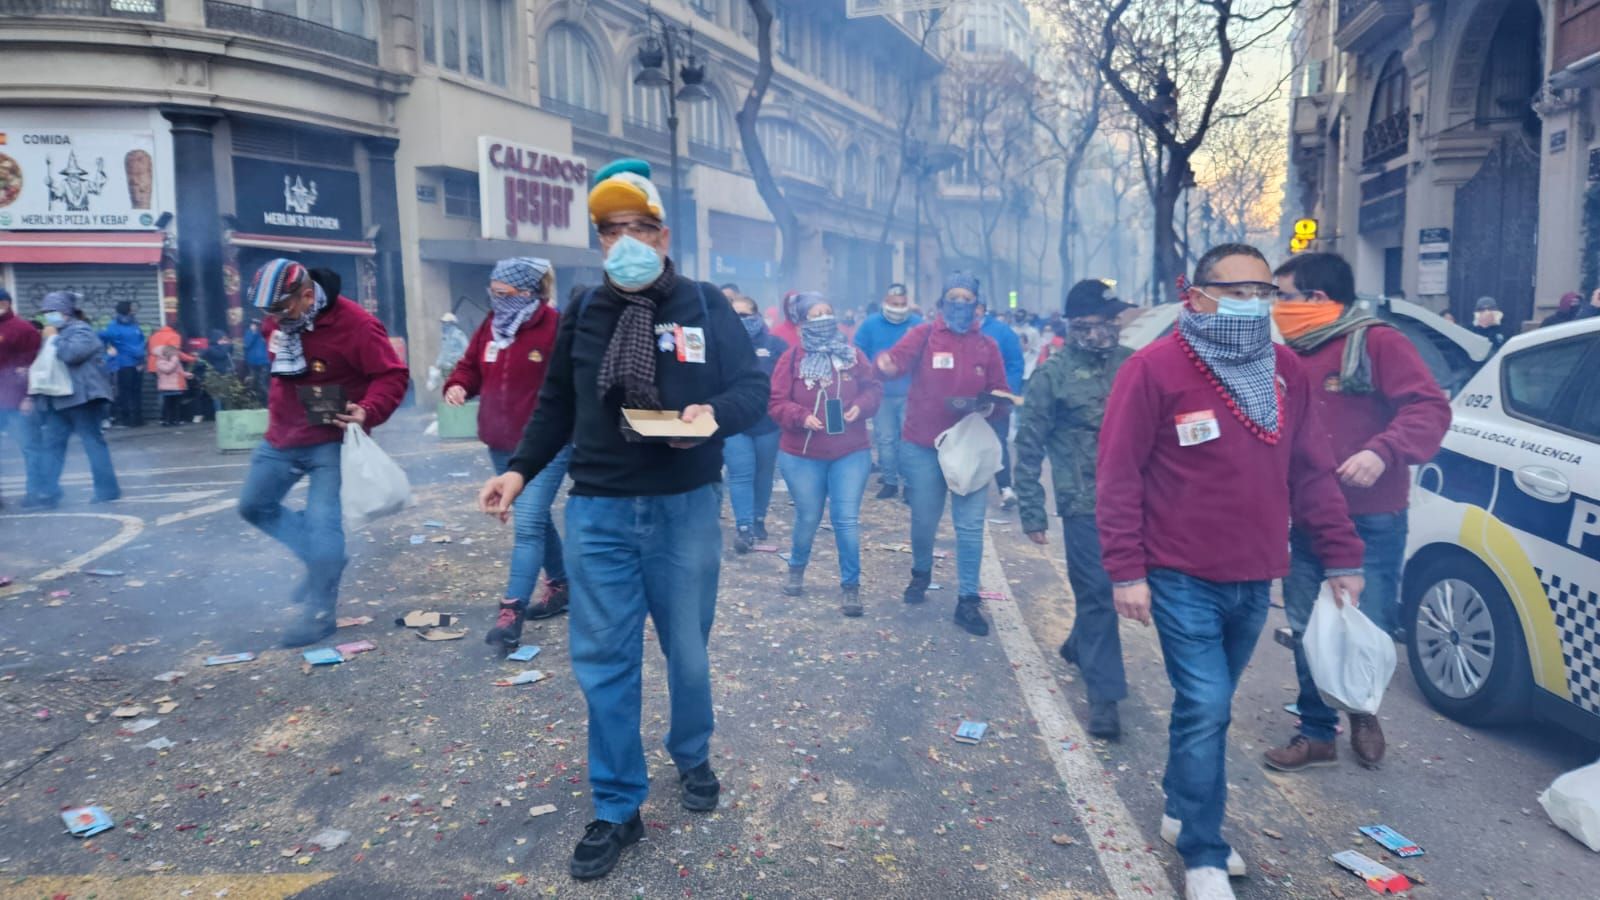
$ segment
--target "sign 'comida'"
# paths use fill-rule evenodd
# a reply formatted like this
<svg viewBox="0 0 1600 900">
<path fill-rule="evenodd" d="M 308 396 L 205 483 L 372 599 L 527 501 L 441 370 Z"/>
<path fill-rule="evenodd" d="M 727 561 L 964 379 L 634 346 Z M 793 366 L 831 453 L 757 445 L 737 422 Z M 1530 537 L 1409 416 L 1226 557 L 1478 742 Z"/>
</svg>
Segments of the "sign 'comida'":
<svg viewBox="0 0 1600 900">
<path fill-rule="evenodd" d="M 590 239 L 584 212 L 589 173 L 585 160 L 498 138 L 483 136 L 479 138 L 479 163 L 482 237 L 579 248 L 587 248 Z"/>
</svg>

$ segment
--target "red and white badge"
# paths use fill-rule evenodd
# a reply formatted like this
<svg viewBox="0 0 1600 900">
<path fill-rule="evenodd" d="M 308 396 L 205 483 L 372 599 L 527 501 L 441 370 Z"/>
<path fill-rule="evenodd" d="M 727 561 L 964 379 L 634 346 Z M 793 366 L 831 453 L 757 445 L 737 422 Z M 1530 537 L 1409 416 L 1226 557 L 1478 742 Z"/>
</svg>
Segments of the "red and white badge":
<svg viewBox="0 0 1600 900">
<path fill-rule="evenodd" d="M 931 363 L 933 369 L 940 370 L 953 370 L 955 366 L 954 356 L 952 352 L 933 352 Z"/>
<path fill-rule="evenodd" d="M 1180 446 L 1187 447 L 1205 443 L 1220 438 L 1220 429 L 1215 412 L 1211 410 L 1201 410 L 1175 416 L 1176 435 Z"/>
<path fill-rule="evenodd" d="M 487 364 L 496 362 L 499 355 L 500 349 L 492 340 L 485 345 L 482 361 Z"/>
</svg>

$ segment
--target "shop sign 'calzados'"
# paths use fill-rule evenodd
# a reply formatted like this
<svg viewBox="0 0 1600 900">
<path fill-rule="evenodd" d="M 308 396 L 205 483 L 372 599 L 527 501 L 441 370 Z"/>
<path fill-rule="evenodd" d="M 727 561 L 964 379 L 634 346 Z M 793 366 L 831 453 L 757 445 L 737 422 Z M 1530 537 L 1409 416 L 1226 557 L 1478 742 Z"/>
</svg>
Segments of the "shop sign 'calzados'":
<svg viewBox="0 0 1600 900">
<path fill-rule="evenodd" d="M 589 171 L 584 160 L 489 136 L 479 137 L 479 164 L 482 236 L 487 239 L 497 239 L 580 248 L 588 247 L 588 224 L 585 212 Z"/>
<path fill-rule="evenodd" d="M 0 122 L 0 229 L 69 230 L 149 230 L 157 217 L 152 209 L 156 171 L 152 133 L 69 129 L 9 130 Z"/>
</svg>

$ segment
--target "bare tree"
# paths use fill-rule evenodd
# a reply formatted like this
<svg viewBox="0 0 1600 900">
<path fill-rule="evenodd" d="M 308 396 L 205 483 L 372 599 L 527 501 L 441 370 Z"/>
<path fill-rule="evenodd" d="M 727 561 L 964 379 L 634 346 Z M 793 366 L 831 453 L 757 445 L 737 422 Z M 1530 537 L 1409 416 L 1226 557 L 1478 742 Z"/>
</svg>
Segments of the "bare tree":
<svg viewBox="0 0 1600 900">
<path fill-rule="evenodd" d="M 774 175 L 760 139 L 757 126 L 762 105 L 774 74 L 773 51 L 773 9 L 768 0 L 746 0 L 756 20 L 758 59 L 757 75 L 736 117 L 742 148 L 760 195 L 777 223 L 782 245 L 779 273 L 780 282 L 787 285 L 794 282 L 804 235 L 802 224 Z"/>
<path fill-rule="evenodd" d="M 1220 120 L 1197 162 L 1197 181 L 1204 194 L 1212 231 L 1207 237 L 1215 241 L 1249 242 L 1274 239 L 1278 229 L 1282 187 L 1286 174 L 1287 161 L 1283 147 L 1284 122 L 1279 106 L 1263 107 L 1253 115 Z"/>
<path fill-rule="evenodd" d="M 1028 109 L 1034 123 L 1048 139 L 1061 163 L 1061 188 L 1057 253 L 1064 286 L 1076 282 L 1072 242 L 1079 229 L 1077 191 L 1091 143 L 1101 127 L 1105 97 L 1105 83 L 1081 17 L 1074 13 L 1071 18 L 1058 21 L 1051 34 L 1042 63 L 1048 74 L 1039 84 L 1038 96 Z"/>
</svg>

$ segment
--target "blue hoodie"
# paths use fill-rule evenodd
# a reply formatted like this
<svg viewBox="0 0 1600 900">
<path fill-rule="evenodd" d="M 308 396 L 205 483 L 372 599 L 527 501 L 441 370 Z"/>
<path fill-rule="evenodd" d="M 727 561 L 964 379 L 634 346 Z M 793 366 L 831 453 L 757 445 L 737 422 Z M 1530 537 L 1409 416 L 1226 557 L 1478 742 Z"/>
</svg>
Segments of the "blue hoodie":
<svg viewBox="0 0 1600 900">
<path fill-rule="evenodd" d="M 997 316 L 985 316 L 980 327 L 981 332 L 996 342 L 1004 363 L 1006 379 L 1011 393 L 1021 395 L 1024 366 L 1022 349 L 1020 340 L 1010 326 Z"/>
<path fill-rule="evenodd" d="M 143 332 L 130 315 L 126 317 L 118 315 L 100 332 L 99 337 L 109 347 L 114 348 L 116 352 L 114 356 L 107 355 L 106 365 L 107 371 L 114 372 L 124 368 L 144 366 L 146 361 L 146 339 Z"/>
<path fill-rule="evenodd" d="M 875 367 L 877 355 L 891 348 L 912 328 L 922 323 L 922 316 L 915 314 L 910 315 L 903 323 L 895 324 L 890 322 L 879 312 L 868 317 L 859 325 L 853 341 Z M 883 382 L 885 397 L 905 397 L 909 389 L 911 375 L 906 375 Z"/>
</svg>

